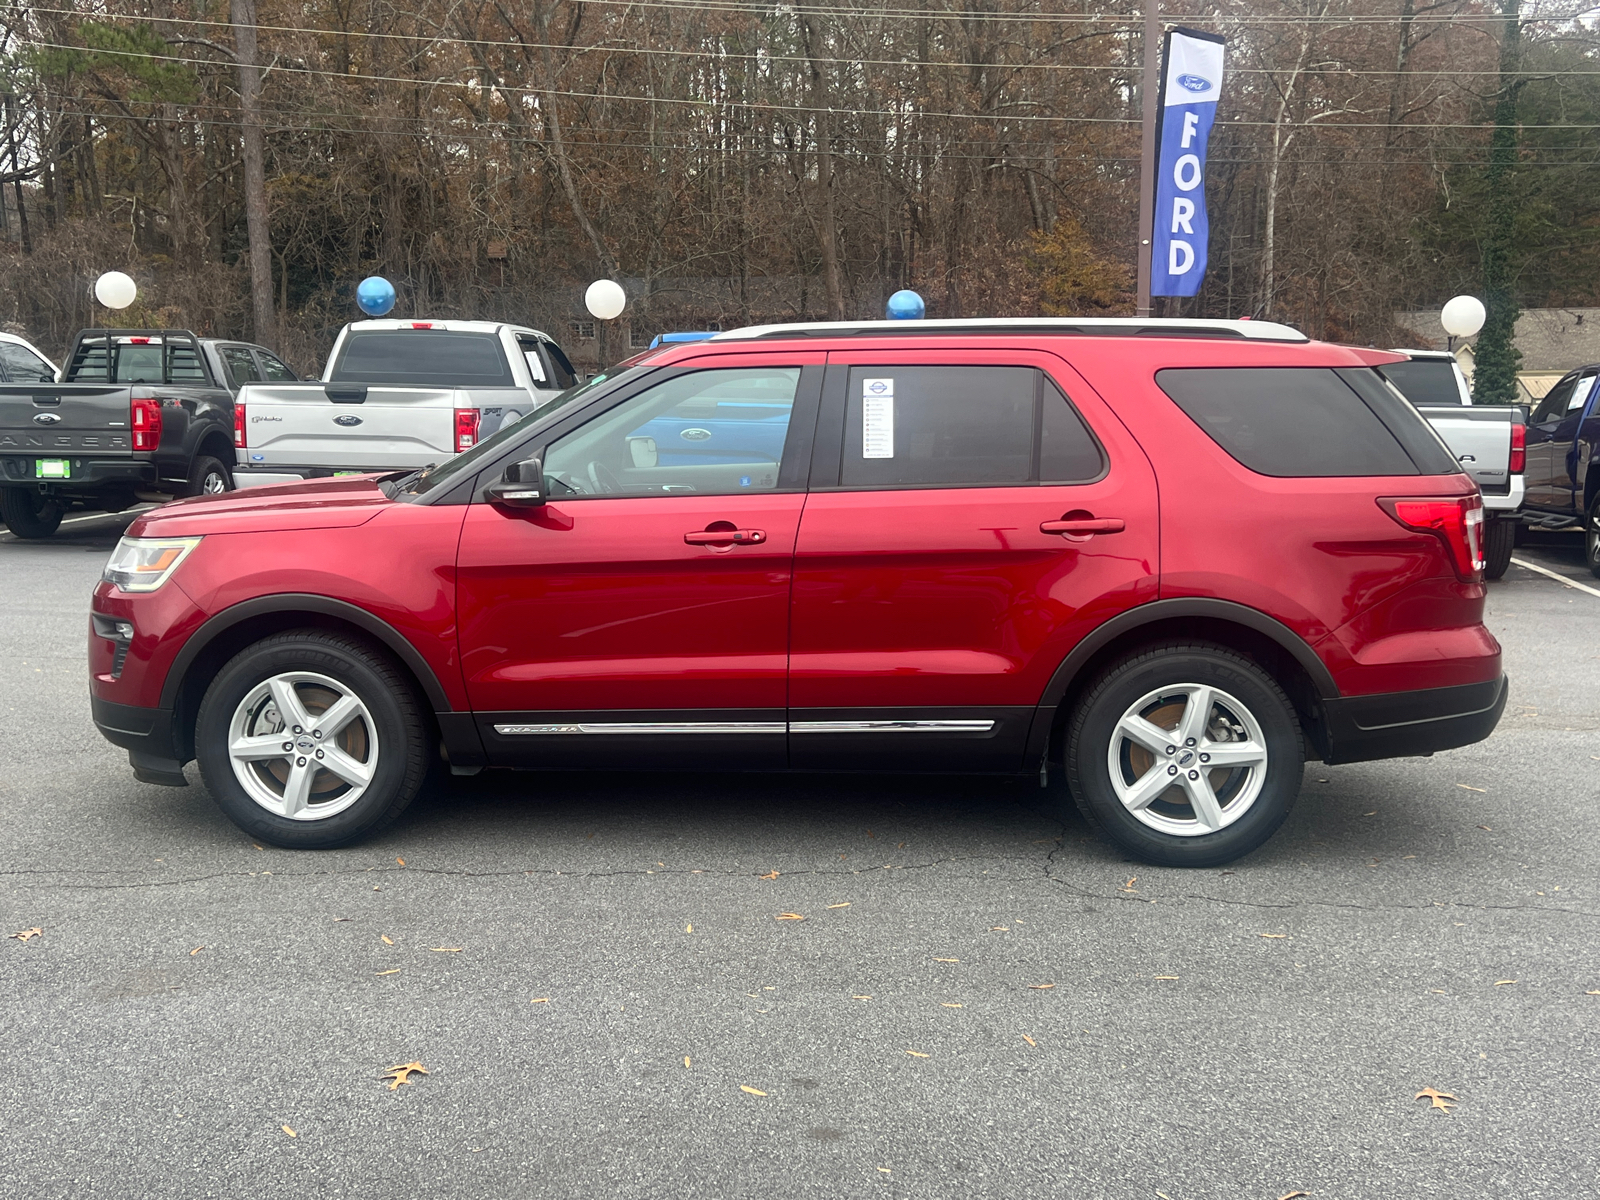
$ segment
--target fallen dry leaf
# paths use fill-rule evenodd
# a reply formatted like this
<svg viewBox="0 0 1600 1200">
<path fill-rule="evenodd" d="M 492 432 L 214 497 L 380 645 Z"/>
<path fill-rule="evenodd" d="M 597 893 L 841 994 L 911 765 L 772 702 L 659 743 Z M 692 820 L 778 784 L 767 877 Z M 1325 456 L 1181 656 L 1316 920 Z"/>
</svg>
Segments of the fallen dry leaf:
<svg viewBox="0 0 1600 1200">
<path fill-rule="evenodd" d="M 951 1008 L 961 1008 L 965 1006 L 961 1003 L 947 1002 L 942 1002 L 940 1006 Z"/>
<path fill-rule="evenodd" d="M 1137 880 L 1138 877 L 1130 877 L 1124 885 L 1124 890 L 1133 890 L 1133 885 Z"/>
<path fill-rule="evenodd" d="M 851 906 L 851 902 L 843 902 L 841 903 L 833 904 L 826 906 L 829 909 L 838 909 Z"/>
<path fill-rule="evenodd" d="M 413 1082 L 410 1077 L 413 1074 L 429 1075 L 428 1070 L 419 1062 L 414 1061 L 409 1063 L 392 1067 L 380 1077 L 391 1080 L 389 1090 L 394 1091 L 401 1085 Z"/>
<path fill-rule="evenodd" d="M 1181 977 L 1173 976 L 1154 976 L 1153 979 L 1160 981 L 1176 981 Z"/>
<path fill-rule="evenodd" d="M 1456 1098 L 1451 1094 L 1438 1091 L 1432 1087 L 1428 1087 L 1415 1094 L 1414 1098 L 1430 1098 L 1431 1108 L 1449 1111 L 1453 1104 L 1448 1102 L 1455 1102 Z"/>
<path fill-rule="evenodd" d="M 1009 927 L 1003 926 L 996 927 L 990 927 L 989 931 L 1009 931 Z"/>
<path fill-rule="evenodd" d="M 1277 1199 L 1280 1200 L 1295 1200 L 1300 1197 L 1306 1197 L 1310 1196 L 1310 1192 L 1300 1191 L 1293 1191 Z"/>
<path fill-rule="evenodd" d="M 200 946 L 193 949 L 189 952 L 189 956 L 193 957 L 198 954 L 201 950 L 205 949 L 205 946 Z"/>
<path fill-rule="evenodd" d="M 395 944 L 392 939 L 385 935 L 380 935 L 381 941 L 385 944 L 391 946 Z"/>
<path fill-rule="evenodd" d="M 931 1057 L 929 1054 L 908 1049 L 904 1052 L 908 1055 L 921 1058 L 927 1058 Z"/>
<path fill-rule="evenodd" d="M 1258 936 L 1262 938 L 1271 939 L 1283 939 L 1288 937 L 1288 935 L 1283 933 L 1259 933 Z"/>
<path fill-rule="evenodd" d="M 19 940 L 25 942 L 37 936 L 42 936 L 43 931 L 41 927 L 34 927 L 7 936 L 10 938 Z"/>
<path fill-rule="evenodd" d="M 461 952 L 463 948 L 461 947 L 431 947 L 430 950 L 437 952 Z"/>
<path fill-rule="evenodd" d="M 259 851 L 265 849 L 261 845 L 252 843 L 253 848 L 257 849 Z"/>
<path fill-rule="evenodd" d="M 691 1064 L 691 1057 L 686 1055 L 684 1058 L 684 1065 L 686 1069 L 690 1068 Z"/>
<path fill-rule="evenodd" d="M 1029 1035 L 1023 1034 L 1022 1037 L 1030 1046 L 1035 1046 L 1038 1044 Z"/>
<path fill-rule="evenodd" d="M 892 1174 L 892 1170 L 889 1168 L 878 1167 L 875 1169 L 881 1173 Z"/>
<path fill-rule="evenodd" d="M 959 958 L 934 958 L 932 961 L 944 963 L 959 963 Z"/>
<path fill-rule="evenodd" d="M 396 860 L 397 864 L 401 866 L 406 866 L 404 858 L 397 857 Z"/>
<path fill-rule="evenodd" d="M 1519 981 L 1515 979 L 1505 979 L 1496 981 L 1493 986 L 1503 986 L 1517 983 Z"/>
<path fill-rule="evenodd" d="M 1600 990 L 1590 990 L 1585 992 L 1586 995 L 1596 996 L 1600 996 Z"/>
<path fill-rule="evenodd" d="M 869 1000 L 873 997 L 869 994 L 865 995 L 852 995 L 851 999 L 862 1000 Z"/>
<path fill-rule="evenodd" d="M 770 880 L 778 878 L 781 873 L 775 869 L 768 873 L 760 876 L 760 878 Z"/>
<path fill-rule="evenodd" d="M 530 1000 L 530 1003 L 536 1004 L 549 1003 L 551 998 L 545 997 L 540 998 L 534 998 Z"/>
<path fill-rule="evenodd" d="M 786 912 L 777 915 L 775 919 L 781 921 L 801 921 L 805 919 L 802 914 Z"/>
<path fill-rule="evenodd" d="M 1485 831 L 1493 831 L 1492 828 L 1485 825 L 1478 825 L 1477 827 Z"/>
<path fill-rule="evenodd" d="M 1457 783 L 1456 787 L 1480 793 L 1486 792 L 1487 788 L 1476 787 L 1462 783 Z"/>
<path fill-rule="evenodd" d="M 1026 985 L 1033 990 L 1046 990 L 1053 989 L 1056 985 L 1053 983 L 1042 983 L 1044 984 Z"/>
<path fill-rule="evenodd" d="M 280 1127 L 285 1134 L 291 1138 L 297 1138 L 298 1135 L 294 1129 L 285 1124 L 280 1126 Z"/>
<path fill-rule="evenodd" d="M 374 973 L 378 976 L 384 976 L 401 973 L 401 969 L 396 968 Z"/>
<path fill-rule="evenodd" d="M 744 1092 L 759 1097 L 766 1097 L 767 1093 L 747 1085 L 740 1085 L 740 1089 Z"/>
</svg>

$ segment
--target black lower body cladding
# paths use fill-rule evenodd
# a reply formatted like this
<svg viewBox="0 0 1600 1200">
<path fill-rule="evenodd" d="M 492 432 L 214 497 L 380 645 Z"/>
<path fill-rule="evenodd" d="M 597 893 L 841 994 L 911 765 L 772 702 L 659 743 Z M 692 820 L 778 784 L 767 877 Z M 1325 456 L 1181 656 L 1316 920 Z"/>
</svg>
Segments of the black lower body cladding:
<svg viewBox="0 0 1600 1200">
<path fill-rule="evenodd" d="M 1328 746 L 1327 763 L 1340 764 L 1399 757 L 1421 756 L 1482 741 L 1492 733 L 1506 705 L 1509 689 L 1507 676 L 1479 683 L 1415 691 L 1324 700 Z"/>
</svg>

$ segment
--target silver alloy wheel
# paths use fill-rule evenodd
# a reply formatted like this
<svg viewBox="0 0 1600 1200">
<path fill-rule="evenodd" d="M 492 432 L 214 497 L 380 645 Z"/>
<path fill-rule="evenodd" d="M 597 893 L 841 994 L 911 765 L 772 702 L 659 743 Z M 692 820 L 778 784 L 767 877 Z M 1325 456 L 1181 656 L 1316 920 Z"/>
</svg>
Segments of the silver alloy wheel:
<svg viewBox="0 0 1600 1200">
<path fill-rule="evenodd" d="M 1111 782 L 1120 802 L 1143 824 L 1165 834 L 1192 837 L 1213 833 L 1234 823 L 1254 805 L 1264 785 L 1269 757 L 1260 723 L 1244 704 L 1227 693 L 1204 684 L 1184 683 L 1153 690 L 1130 706 L 1116 724 L 1108 751 Z"/>
<path fill-rule="evenodd" d="M 201 493 L 209 495 L 224 494 L 228 489 L 227 480 L 221 471 L 211 471 L 204 476 L 201 487 Z"/>
<path fill-rule="evenodd" d="M 252 688 L 236 708 L 229 725 L 228 752 L 235 776 L 253 801 L 271 813 L 295 821 L 317 821 L 342 813 L 362 797 L 377 770 L 379 746 L 375 722 L 364 703 L 349 687 L 324 675 L 302 670 L 273 676 Z"/>
</svg>

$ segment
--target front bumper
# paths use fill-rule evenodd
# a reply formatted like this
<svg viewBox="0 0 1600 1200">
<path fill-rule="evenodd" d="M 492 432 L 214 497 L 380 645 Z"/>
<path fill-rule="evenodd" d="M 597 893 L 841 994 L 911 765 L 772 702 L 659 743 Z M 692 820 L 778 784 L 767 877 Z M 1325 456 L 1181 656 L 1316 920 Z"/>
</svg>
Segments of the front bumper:
<svg viewBox="0 0 1600 1200">
<path fill-rule="evenodd" d="M 90 695 L 93 720 L 102 735 L 114 744 L 126 749 L 136 778 L 144 782 L 169 786 L 187 786 L 174 736 L 173 715 L 169 710 L 118 704 Z"/>
<path fill-rule="evenodd" d="M 1494 730 L 1506 705 L 1509 688 L 1507 676 L 1479 683 L 1395 693 L 1324 700 L 1327 748 L 1326 763 L 1339 764 L 1398 757 L 1421 756 L 1482 741 Z"/>
</svg>

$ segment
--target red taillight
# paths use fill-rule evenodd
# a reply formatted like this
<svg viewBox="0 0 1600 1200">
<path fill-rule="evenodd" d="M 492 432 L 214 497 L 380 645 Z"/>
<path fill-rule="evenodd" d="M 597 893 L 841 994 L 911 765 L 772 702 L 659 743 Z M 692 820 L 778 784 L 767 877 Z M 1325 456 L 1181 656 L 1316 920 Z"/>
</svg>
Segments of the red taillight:
<svg viewBox="0 0 1600 1200">
<path fill-rule="evenodd" d="M 133 438 L 133 450 L 138 451 L 153 451 L 158 449 L 163 429 L 163 419 L 160 399 L 136 398 L 130 401 L 130 422 Z"/>
<path fill-rule="evenodd" d="M 1511 429 L 1511 437 L 1509 463 L 1509 471 L 1514 474 L 1525 472 L 1526 445 L 1526 427 L 1521 424 L 1512 424 Z"/>
<path fill-rule="evenodd" d="M 1380 498 L 1377 503 L 1402 526 L 1439 536 L 1449 548 L 1457 574 L 1465 581 L 1479 580 L 1483 569 L 1482 544 L 1483 510 L 1481 496 L 1476 493 L 1470 496 L 1447 498 Z"/>
<path fill-rule="evenodd" d="M 246 404 L 236 403 L 234 418 L 234 444 L 236 448 L 247 448 Z"/>
<path fill-rule="evenodd" d="M 478 439 L 481 411 L 475 409 L 455 409 L 455 445 L 458 452 L 472 448 Z"/>
<path fill-rule="evenodd" d="M 130 344 L 137 345 L 145 345 L 150 344 L 151 340 L 149 337 L 132 337 L 128 339 Z"/>
</svg>

